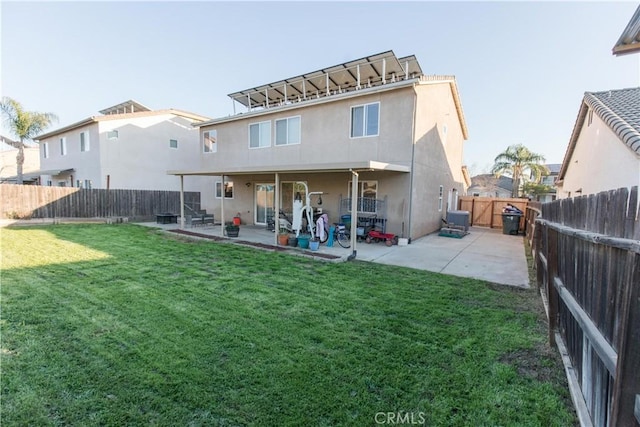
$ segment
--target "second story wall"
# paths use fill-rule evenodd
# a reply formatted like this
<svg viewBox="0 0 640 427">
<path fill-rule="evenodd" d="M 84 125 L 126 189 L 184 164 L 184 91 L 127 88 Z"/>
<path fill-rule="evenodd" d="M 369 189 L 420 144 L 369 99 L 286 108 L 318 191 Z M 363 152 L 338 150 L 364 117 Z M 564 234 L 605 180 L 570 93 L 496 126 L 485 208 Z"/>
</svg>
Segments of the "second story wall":
<svg viewBox="0 0 640 427">
<path fill-rule="evenodd" d="M 199 156 L 199 141 L 197 128 L 192 127 L 193 120 L 171 114 L 163 114 L 135 118 L 137 119 L 105 120 L 100 122 L 100 153 L 102 161 L 102 186 L 106 187 L 106 177 L 109 176 L 110 188 L 128 189 L 179 190 L 179 178 L 165 173 L 169 170 L 193 167 Z M 191 179 L 185 182 L 187 191 L 196 180 Z"/>
<path fill-rule="evenodd" d="M 74 169 L 70 176 L 64 176 L 65 186 L 77 186 L 79 180 L 84 187 L 86 181 L 90 181 L 93 188 L 101 182 L 100 148 L 98 124 L 93 122 L 85 125 L 50 137 L 40 141 L 40 170 L 55 170 Z M 52 185 L 59 185 L 55 178 L 45 176 L 42 185 L 47 185 L 47 180 L 53 179 Z M 73 183 L 67 181 L 73 178 Z"/>
<path fill-rule="evenodd" d="M 224 169 L 231 166 L 248 167 L 262 167 L 267 169 L 271 167 L 307 164 L 330 164 L 373 160 L 410 166 L 412 151 L 412 122 L 414 103 L 414 91 L 408 86 L 385 91 L 350 94 L 344 97 L 335 96 L 323 102 L 306 101 L 290 106 L 272 108 L 264 113 L 247 113 L 245 117 L 239 115 L 216 124 L 201 128 L 201 137 L 211 131 L 215 136 L 215 148 L 209 152 L 202 152 L 200 169 L 207 170 Z"/>
</svg>

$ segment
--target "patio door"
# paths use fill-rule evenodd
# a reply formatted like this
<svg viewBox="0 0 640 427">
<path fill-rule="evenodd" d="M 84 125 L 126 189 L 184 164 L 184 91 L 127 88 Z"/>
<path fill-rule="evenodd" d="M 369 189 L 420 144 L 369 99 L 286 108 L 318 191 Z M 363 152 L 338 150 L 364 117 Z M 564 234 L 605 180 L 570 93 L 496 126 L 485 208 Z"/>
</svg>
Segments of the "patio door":
<svg viewBox="0 0 640 427">
<path fill-rule="evenodd" d="M 273 218 L 275 202 L 275 184 L 269 183 L 255 185 L 255 224 L 267 225 L 267 220 Z"/>
</svg>

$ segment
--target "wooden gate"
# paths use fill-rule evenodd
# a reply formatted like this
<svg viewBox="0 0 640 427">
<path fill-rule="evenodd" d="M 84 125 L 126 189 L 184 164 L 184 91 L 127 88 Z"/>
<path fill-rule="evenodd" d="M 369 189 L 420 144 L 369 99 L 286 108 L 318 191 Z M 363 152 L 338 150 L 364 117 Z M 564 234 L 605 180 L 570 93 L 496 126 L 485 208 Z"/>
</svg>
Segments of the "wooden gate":
<svg viewBox="0 0 640 427">
<path fill-rule="evenodd" d="M 528 199 L 512 198 L 495 198 L 481 197 L 463 196 L 459 198 L 459 210 L 470 211 L 470 225 L 475 226 L 481 226 L 495 228 L 502 228 L 502 214 L 503 208 L 510 204 L 516 207 L 522 211 L 524 216 L 528 202 Z"/>
</svg>

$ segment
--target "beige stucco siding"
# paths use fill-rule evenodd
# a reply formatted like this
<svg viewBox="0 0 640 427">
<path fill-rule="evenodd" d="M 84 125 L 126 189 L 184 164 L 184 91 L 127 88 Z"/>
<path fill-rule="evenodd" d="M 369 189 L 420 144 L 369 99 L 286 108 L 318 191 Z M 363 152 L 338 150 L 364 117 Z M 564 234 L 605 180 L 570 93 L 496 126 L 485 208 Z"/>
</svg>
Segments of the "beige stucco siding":
<svg viewBox="0 0 640 427">
<path fill-rule="evenodd" d="M 449 192 L 456 188 L 459 195 L 463 195 L 462 159 L 464 138 L 448 83 L 421 85 L 416 87 L 417 98 L 416 111 L 415 154 L 412 178 L 411 237 L 418 237 L 438 230 L 441 226 L 441 218 L 445 219 Z M 441 184 L 443 188 L 442 210 L 438 209 Z M 450 206 L 455 210 L 457 206 Z"/>
<path fill-rule="evenodd" d="M 597 115 L 593 114 L 592 124 L 585 122 L 581 130 L 563 180 L 562 187 L 558 189 L 558 198 L 564 198 L 597 193 L 603 191 L 636 185 L 640 185 L 640 156 L 623 143 L 619 138 Z M 576 192 L 582 190 L 581 194 Z"/>
<path fill-rule="evenodd" d="M 270 114 L 227 122 L 202 128 L 202 132 L 214 129 L 217 131 L 218 145 L 216 153 L 203 153 L 200 168 L 205 169 L 218 170 L 232 164 L 248 167 L 266 167 L 314 163 L 330 163 L 372 160 L 409 165 L 411 158 L 411 120 L 413 104 L 407 97 L 412 89 L 406 89 L 346 99 L 330 103 L 317 105 L 309 105 L 282 111 L 275 110 Z M 350 123 L 351 107 L 375 102 L 380 102 L 380 132 L 378 136 L 355 138 L 350 138 Z M 301 144 L 281 146 L 275 146 L 275 120 L 295 116 L 301 116 Z M 271 145 L 264 148 L 249 148 L 249 124 L 269 121 L 271 125 Z"/>
<path fill-rule="evenodd" d="M 212 130 L 217 131 L 217 151 L 213 153 L 202 153 L 198 169 L 202 171 L 217 171 L 240 167 L 269 170 L 280 167 L 311 164 L 326 165 L 327 170 L 337 163 L 356 163 L 370 160 L 407 166 L 410 173 L 379 171 L 359 171 L 359 181 L 377 181 L 377 199 L 386 199 L 386 211 L 379 214 L 387 219 L 387 232 L 413 238 L 419 237 L 439 229 L 447 207 L 448 191 L 456 189 L 461 196 L 463 192 L 462 160 L 464 135 L 449 82 L 400 86 L 391 90 L 332 99 L 330 102 L 301 104 L 224 120 L 202 128 L 201 133 Z M 324 191 L 323 208 L 328 211 L 332 223 L 340 220 L 339 204 L 340 196 L 347 197 L 351 173 L 330 173 L 319 171 L 306 174 L 281 174 L 280 181 L 306 181 L 311 191 Z M 253 223 L 255 219 L 255 183 L 274 183 L 274 174 L 261 175 L 238 175 L 229 177 L 234 183 L 234 200 L 225 200 L 225 218 L 240 212 L 245 223 Z M 379 135 L 351 139 L 350 132 L 352 107 L 379 102 Z M 275 120 L 294 116 L 301 118 L 301 143 L 295 145 L 275 146 Z M 267 121 L 271 123 L 271 141 L 269 147 L 249 149 L 249 124 Z M 207 208 L 220 215 L 220 199 L 207 200 Z M 441 184 L 445 190 L 442 210 L 438 210 L 439 189 Z"/>
</svg>

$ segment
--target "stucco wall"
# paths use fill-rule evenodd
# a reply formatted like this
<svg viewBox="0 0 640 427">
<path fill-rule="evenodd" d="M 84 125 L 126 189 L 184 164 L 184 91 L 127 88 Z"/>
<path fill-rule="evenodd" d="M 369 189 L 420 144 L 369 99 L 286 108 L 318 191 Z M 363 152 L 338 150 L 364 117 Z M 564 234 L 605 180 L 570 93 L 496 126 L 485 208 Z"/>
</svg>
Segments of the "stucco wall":
<svg viewBox="0 0 640 427">
<path fill-rule="evenodd" d="M 271 113 L 257 117 L 240 118 L 233 121 L 205 127 L 200 132 L 216 129 L 218 144 L 217 153 L 203 153 L 200 165 L 202 169 L 218 170 L 226 168 L 230 165 L 241 165 L 245 167 L 263 167 L 317 163 L 331 163 L 370 160 L 409 165 L 411 160 L 411 121 L 413 105 L 410 87 L 399 90 L 355 97 L 317 105 L 300 103 L 298 107 L 282 111 L 275 110 Z M 350 123 L 351 107 L 380 101 L 380 136 L 354 138 L 350 138 Z M 301 143 L 295 145 L 275 146 L 275 120 L 293 116 L 301 116 Z M 271 121 L 272 144 L 265 148 L 249 148 L 249 124 L 263 121 Z"/>
<path fill-rule="evenodd" d="M 557 198 L 564 198 L 597 193 L 603 191 L 636 185 L 640 185 L 640 156 L 623 143 L 618 137 L 597 115 L 593 113 L 593 119 L 590 125 L 585 121 L 578 138 L 574 151 L 567 168 L 562 186 L 558 189 Z M 581 193 L 576 192 L 581 189 Z"/>
<path fill-rule="evenodd" d="M 194 120 L 169 114 L 140 117 L 111 120 L 104 120 L 59 134 L 41 142 L 49 142 L 49 159 L 42 158 L 43 151 L 41 146 L 41 168 L 45 170 L 73 168 L 74 187 L 77 181 L 92 180 L 92 188 L 106 188 L 109 175 L 109 187 L 115 189 L 180 190 L 180 178 L 166 174 L 168 170 L 192 167 L 197 163 L 201 153 L 198 130 L 190 125 Z M 202 191 L 213 179 L 205 177 L 194 177 L 185 181 L 185 191 Z M 80 152 L 80 134 L 84 131 L 90 131 L 90 151 Z M 59 140 L 62 136 L 67 138 L 67 156 L 60 156 Z M 118 138 L 109 140 L 107 133 L 113 130 L 118 130 Z M 69 177 L 54 177 L 53 185 L 57 185 L 57 181 L 65 179 L 70 186 Z M 178 148 L 170 148 L 169 143 L 170 138 L 178 141 Z"/>
<path fill-rule="evenodd" d="M 416 124 L 415 137 L 415 155 L 411 202 L 411 238 L 419 237 L 437 230 L 441 227 L 441 219 L 445 217 L 450 193 L 454 188 L 460 196 L 464 194 L 462 168 L 464 139 L 449 84 L 429 84 L 417 86 Z M 443 187 L 443 201 L 441 211 L 439 208 L 440 186 Z M 446 125 L 446 135 L 444 130 Z M 455 210 L 455 206 L 450 207 Z"/>
<path fill-rule="evenodd" d="M 463 137 L 449 82 L 405 87 L 394 90 L 340 99 L 317 105 L 303 103 L 286 111 L 275 110 L 259 117 L 243 117 L 201 128 L 201 133 L 215 129 L 217 133 L 217 152 L 201 154 L 199 170 L 227 170 L 231 167 L 260 167 L 265 168 L 303 164 L 326 164 L 328 169 L 335 163 L 354 162 L 370 160 L 410 166 L 414 174 L 406 173 L 372 171 L 360 172 L 359 180 L 374 180 L 378 182 L 378 199 L 387 198 L 387 232 L 416 238 L 439 229 L 446 210 L 448 191 L 455 188 L 461 196 L 463 189 L 462 163 Z M 322 199 L 332 222 L 339 220 L 337 209 L 340 194 L 347 197 L 350 173 L 311 173 L 299 175 L 282 174 L 281 180 L 307 182 L 311 191 L 324 191 L 330 193 Z M 225 200 L 225 217 L 241 211 L 243 222 L 253 223 L 255 217 L 254 206 L 254 185 L 258 182 L 274 183 L 272 174 L 260 177 L 244 175 L 228 177 L 234 181 L 235 200 Z M 380 102 L 380 131 L 377 137 L 350 138 L 351 107 L 374 102 Z M 275 120 L 292 116 L 301 116 L 301 144 L 287 146 L 275 146 Z M 267 120 L 271 121 L 272 143 L 268 148 L 249 149 L 249 124 Z M 205 191 L 203 201 L 219 218 L 220 206 L 219 200 L 209 199 Z M 438 210 L 439 185 L 445 188 L 442 212 Z M 413 222 L 409 231 L 410 208 Z M 416 130 L 414 134 L 414 116 L 416 120 Z"/>
<path fill-rule="evenodd" d="M 49 179 L 55 187 L 62 181 L 68 186 L 76 186 L 77 181 L 91 180 L 94 188 L 101 188 L 100 145 L 98 137 L 98 123 L 93 123 L 62 133 L 40 141 L 40 162 L 41 170 L 74 169 L 73 173 L 60 176 L 51 176 L 43 175 L 41 184 L 46 185 Z M 80 152 L 80 132 L 89 132 L 89 151 Z M 60 146 L 60 138 L 66 138 L 67 155 L 62 156 Z M 48 143 L 48 158 L 44 158 L 44 143 Z"/>
<path fill-rule="evenodd" d="M 9 177 L 15 177 L 17 174 L 17 163 L 16 159 L 18 151 L 17 149 L 0 151 L 0 179 L 5 179 Z M 24 153 L 23 174 L 39 170 L 40 160 L 39 147 L 28 147 L 24 149 Z"/>
</svg>

